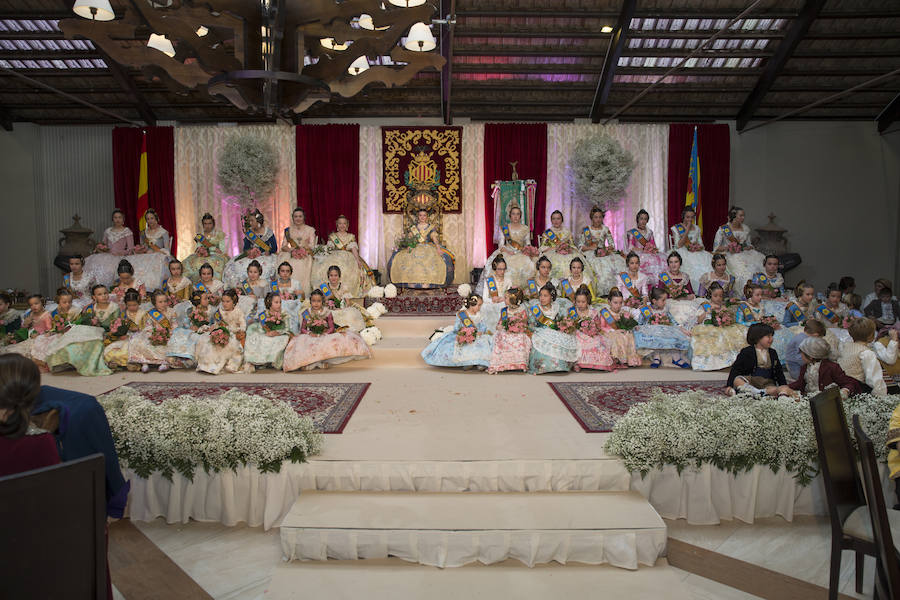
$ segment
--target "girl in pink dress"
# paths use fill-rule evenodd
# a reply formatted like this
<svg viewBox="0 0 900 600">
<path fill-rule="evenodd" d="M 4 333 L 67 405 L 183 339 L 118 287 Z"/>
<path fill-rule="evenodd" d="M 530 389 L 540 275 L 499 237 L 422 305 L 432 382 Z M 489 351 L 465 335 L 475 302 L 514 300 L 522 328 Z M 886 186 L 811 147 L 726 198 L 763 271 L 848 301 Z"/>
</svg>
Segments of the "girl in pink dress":
<svg viewBox="0 0 900 600">
<path fill-rule="evenodd" d="M 125 215 L 123 211 L 117 208 L 112 213 L 112 226 L 104 231 L 101 242 L 97 246 L 94 254 L 86 258 L 84 271 L 93 281 L 107 285 L 112 285 L 116 276 L 116 269 L 122 256 L 132 255 L 134 248 L 134 234 L 125 224 Z"/>
<path fill-rule="evenodd" d="M 660 273 L 658 283 L 655 287 L 666 290 L 669 296 L 673 300 L 692 300 L 696 297 L 691 282 L 690 277 L 685 273 L 681 271 L 682 263 L 682 256 L 676 251 L 672 251 L 668 257 L 666 270 Z"/>
<path fill-rule="evenodd" d="M 528 320 L 528 314 L 523 304 L 524 296 L 520 288 L 510 288 L 506 293 L 506 306 L 501 311 L 500 319 L 494 333 L 494 346 L 492 351 L 488 373 L 494 374 L 503 371 L 516 370 L 527 371 L 529 358 L 532 346 L 527 326 Z"/>
<path fill-rule="evenodd" d="M 636 227 L 627 231 L 626 236 L 627 241 L 626 248 L 638 254 L 641 260 L 641 271 L 649 277 L 651 281 L 655 281 L 666 268 L 666 260 L 655 240 L 654 233 L 647 225 L 649 221 L 649 213 L 642 208 L 636 215 Z"/>
<path fill-rule="evenodd" d="M 587 286 L 581 285 L 575 293 L 576 325 L 576 339 L 579 357 L 573 368 L 577 372 L 583 369 L 606 370 L 614 370 L 613 361 L 603 334 L 598 311 L 590 305 L 593 299 L 591 293 Z"/>
<path fill-rule="evenodd" d="M 608 306 L 600 308 L 601 325 L 611 355 L 617 367 L 634 367 L 642 365 L 642 360 L 636 349 L 632 328 L 636 323 L 636 311 L 623 305 L 623 294 L 614 286 L 608 296 Z"/>
</svg>

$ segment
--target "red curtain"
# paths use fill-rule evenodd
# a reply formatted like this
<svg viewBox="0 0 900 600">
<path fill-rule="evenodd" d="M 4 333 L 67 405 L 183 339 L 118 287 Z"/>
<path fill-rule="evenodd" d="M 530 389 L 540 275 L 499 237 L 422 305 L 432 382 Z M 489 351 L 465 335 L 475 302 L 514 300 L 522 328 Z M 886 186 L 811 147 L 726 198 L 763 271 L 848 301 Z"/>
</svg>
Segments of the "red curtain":
<svg viewBox="0 0 900 600">
<path fill-rule="evenodd" d="M 684 206 L 688 180 L 688 173 L 693 141 L 693 130 L 697 127 L 698 151 L 700 166 L 700 204 L 703 222 L 703 241 L 707 249 L 711 249 L 718 227 L 726 221 L 730 195 L 730 132 L 727 124 L 701 124 L 679 123 L 669 125 L 668 166 L 668 222 L 673 225 L 682 221 L 681 213 Z"/>
<path fill-rule="evenodd" d="M 335 222 L 341 214 L 350 220 L 350 232 L 357 236 L 358 231 L 359 175 L 359 124 L 327 124 L 323 125 L 300 125 L 296 127 L 296 168 L 298 205 L 306 211 L 306 223 L 314 227 L 321 239 L 335 229 Z"/>
<path fill-rule="evenodd" d="M 485 124 L 484 139 L 485 226 L 487 254 L 491 254 L 494 249 L 494 206 L 491 197 L 491 185 L 498 180 L 508 180 L 512 174 L 510 162 L 517 161 L 516 169 L 520 179 L 534 179 L 538 183 L 536 192 L 534 212 L 534 240 L 543 232 L 545 225 L 547 155 L 547 123 L 526 124 L 522 123 L 494 124 Z"/>
<path fill-rule="evenodd" d="M 176 229 L 174 171 L 174 127 L 148 127 L 144 128 L 116 127 L 112 133 L 114 180 L 114 193 L 116 206 L 125 212 L 126 219 L 125 223 L 135 234 L 135 242 L 138 243 L 138 221 L 142 215 L 137 214 L 137 205 L 140 155 L 143 131 L 147 136 L 148 180 L 149 207 L 155 209 L 159 216 L 161 225 L 168 231 L 172 239 L 172 251 L 174 255 L 177 247 Z"/>
</svg>

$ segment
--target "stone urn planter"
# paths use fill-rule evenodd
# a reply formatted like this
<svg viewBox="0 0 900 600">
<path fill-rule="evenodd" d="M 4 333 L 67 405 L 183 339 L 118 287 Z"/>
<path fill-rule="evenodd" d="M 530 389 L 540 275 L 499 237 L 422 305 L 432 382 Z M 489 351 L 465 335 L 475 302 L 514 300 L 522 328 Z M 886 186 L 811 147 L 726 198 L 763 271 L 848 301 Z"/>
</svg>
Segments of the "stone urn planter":
<svg viewBox="0 0 900 600">
<path fill-rule="evenodd" d="M 59 239 L 59 250 L 54 260 L 54 265 L 61 269 L 65 274 L 69 272 L 68 261 L 70 257 L 78 255 L 86 257 L 92 253 L 96 243 L 91 236 L 94 232 L 93 230 L 82 226 L 80 223 L 80 215 L 73 215 L 73 224 L 66 228 L 59 231 L 65 236 Z"/>
</svg>

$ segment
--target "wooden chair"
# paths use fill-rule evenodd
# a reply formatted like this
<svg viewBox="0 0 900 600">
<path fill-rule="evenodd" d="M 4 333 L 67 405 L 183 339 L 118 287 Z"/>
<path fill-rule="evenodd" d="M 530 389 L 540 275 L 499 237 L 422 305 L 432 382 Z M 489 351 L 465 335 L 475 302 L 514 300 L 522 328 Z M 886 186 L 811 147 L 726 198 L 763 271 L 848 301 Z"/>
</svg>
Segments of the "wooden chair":
<svg viewBox="0 0 900 600">
<path fill-rule="evenodd" d="M 850 439 L 840 394 L 838 388 L 830 388 L 811 398 L 810 405 L 817 442 L 820 468 L 824 483 L 832 534 L 829 586 L 829 600 L 835 600 L 838 596 L 842 551 L 846 549 L 855 551 L 856 579 L 856 592 L 862 592 L 865 555 L 876 556 L 876 549 L 870 533 L 866 535 L 865 530 L 858 525 L 862 521 L 857 510 L 866 507 L 854 451 Z M 848 524 L 850 517 L 855 514 L 855 519 Z"/>
<path fill-rule="evenodd" d="M 875 582 L 875 598 L 895 600 L 900 600 L 900 560 L 895 544 L 893 531 L 900 530 L 900 511 L 888 511 L 886 507 L 873 445 L 871 440 L 861 426 L 859 416 L 853 415 L 853 424 L 859 449 L 862 477 L 868 503 L 867 513 L 877 552 L 878 565 Z"/>
</svg>

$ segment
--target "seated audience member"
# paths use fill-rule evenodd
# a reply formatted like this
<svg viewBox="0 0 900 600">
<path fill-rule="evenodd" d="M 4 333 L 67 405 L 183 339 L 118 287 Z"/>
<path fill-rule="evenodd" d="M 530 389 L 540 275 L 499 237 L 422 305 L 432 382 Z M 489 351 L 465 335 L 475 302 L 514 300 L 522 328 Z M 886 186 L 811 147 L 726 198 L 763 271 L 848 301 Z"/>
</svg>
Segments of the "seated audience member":
<svg viewBox="0 0 900 600">
<path fill-rule="evenodd" d="M 891 340 L 887 347 L 880 344 L 874 344 L 876 329 L 875 323 L 870 318 L 854 319 L 847 331 L 854 342 L 843 345 L 838 362 L 845 373 L 859 382 L 863 392 L 879 396 L 887 396 L 887 388 L 883 378 L 882 369 L 879 358 L 890 364 L 896 361 L 898 332 L 892 329 L 890 334 Z"/>
<path fill-rule="evenodd" d="M 788 342 L 785 348 L 785 354 L 784 361 L 791 376 L 796 379 L 799 375 L 801 368 L 805 364 L 801 356 L 800 346 L 803 341 L 810 337 L 823 338 L 826 333 L 826 328 L 819 320 L 807 320 L 803 327 L 803 331 L 794 335 Z"/>
<path fill-rule="evenodd" d="M 60 463 L 55 439 L 52 434 L 33 425 L 30 420 L 31 410 L 41 389 L 39 368 L 30 360 L 19 354 L 0 355 L 0 476 L 12 475 Z"/>
<path fill-rule="evenodd" d="M 782 394 L 797 396 L 817 394 L 829 387 L 835 385 L 839 387 L 842 397 L 846 398 L 853 394 L 860 393 L 860 385 L 855 379 L 845 374 L 838 364 L 828 359 L 830 350 L 828 342 L 820 337 L 808 337 L 800 343 L 800 350 L 803 362 L 798 378 L 790 384 L 780 387 L 778 391 Z"/>
<path fill-rule="evenodd" d="M 130 485 L 123 478 L 109 425 L 104 410 L 94 396 L 45 385 L 40 388 L 40 392 L 36 403 L 32 410 L 32 420 L 55 420 L 59 425 L 54 433 L 63 462 L 84 457 L 96 453 L 103 453 L 105 460 L 107 515 L 113 518 L 122 518 L 126 504 Z M 56 418 L 46 419 L 55 412 Z"/>
<path fill-rule="evenodd" d="M 878 295 L 881 289 L 886 288 L 892 288 L 892 284 L 890 280 L 883 278 L 879 278 L 874 281 L 873 287 L 874 291 L 866 295 L 863 300 L 862 305 L 864 309 L 872 302 L 878 299 Z M 892 299 L 897 300 L 894 296 Z"/>
<path fill-rule="evenodd" d="M 900 329 L 900 323 L 897 322 L 900 317 L 900 305 L 897 300 L 893 296 L 891 288 L 887 287 L 883 287 L 878 293 L 877 298 L 868 304 L 864 309 L 865 316 L 874 319 L 879 329 Z"/>
<path fill-rule="evenodd" d="M 774 339 L 774 330 L 770 325 L 759 323 L 753 323 L 748 329 L 746 338 L 748 345 L 740 351 L 730 371 L 726 386 L 729 393 L 734 394 L 738 392 L 760 395 L 764 394 L 777 395 L 779 386 L 783 386 L 787 384 L 782 365 L 777 353 L 771 346 Z"/>
</svg>

